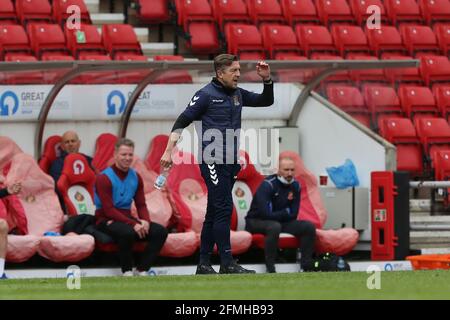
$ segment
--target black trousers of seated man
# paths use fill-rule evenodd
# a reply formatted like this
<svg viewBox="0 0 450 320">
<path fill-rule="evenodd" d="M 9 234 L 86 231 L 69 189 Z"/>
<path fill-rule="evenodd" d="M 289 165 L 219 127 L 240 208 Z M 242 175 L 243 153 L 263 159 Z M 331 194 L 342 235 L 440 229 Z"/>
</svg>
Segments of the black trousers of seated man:
<svg viewBox="0 0 450 320">
<path fill-rule="evenodd" d="M 288 233 L 293 235 L 300 241 L 301 265 L 303 266 L 311 261 L 314 251 L 314 246 L 316 235 L 316 228 L 310 221 L 304 221 L 294 220 L 287 222 L 280 222 L 273 220 L 252 219 L 248 218 L 246 220 L 246 230 L 251 233 L 260 233 L 265 235 L 265 259 L 267 268 L 270 269 L 275 268 L 275 262 L 277 257 L 278 243 L 280 233 Z"/>
<path fill-rule="evenodd" d="M 147 245 L 143 252 L 141 253 L 136 267 L 138 271 L 148 271 L 155 261 L 166 240 L 168 233 L 166 228 L 159 224 L 152 222 L 150 223 L 149 232 L 144 239 L 140 239 L 132 226 L 121 222 L 113 222 L 109 225 L 105 222 L 98 224 L 99 230 L 109 235 L 119 247 L 119 255 L 122 272 L 131 271 L 133 266 L 133 246 L 136 241 L 146 241 Z"/>
</svg>

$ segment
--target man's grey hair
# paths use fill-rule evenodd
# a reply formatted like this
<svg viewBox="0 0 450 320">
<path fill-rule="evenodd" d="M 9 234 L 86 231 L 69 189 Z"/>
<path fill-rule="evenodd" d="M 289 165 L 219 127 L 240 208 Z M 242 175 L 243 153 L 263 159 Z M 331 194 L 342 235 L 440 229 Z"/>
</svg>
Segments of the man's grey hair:
<svg viewBox="0 0 450 320">
<path fill-rule="evenodd" d="M 234 61 L 238 61 L 238 57 L 236 55 L 228 54 L 220 54 L 214 58 L 214 70 L 217 75 L 218 70 L 219 71 L 222 70 L 226 67 L 231 66 L 231 65 Z"/>
</svg>

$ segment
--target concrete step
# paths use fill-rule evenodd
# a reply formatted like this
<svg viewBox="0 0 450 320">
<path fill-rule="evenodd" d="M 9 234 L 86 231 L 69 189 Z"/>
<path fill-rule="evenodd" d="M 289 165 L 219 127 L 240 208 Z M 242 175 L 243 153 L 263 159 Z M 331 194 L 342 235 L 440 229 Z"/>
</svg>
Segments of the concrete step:
<svg viewBox="0 0 450 320">
<path fill-rule="evenodd" d="M 138 41 L 142 43 L 146 43 L 149 42 L 149 30 L 148 28 L 136 27 L 134 30 L 138 39 Z"/>
<path fill-rule="evenodd" d="M 449 216 L 450 214 L 450 212 L 446 211 L 435 211 L 432 213 L 429 211 L 416 212 L 418 211 L 414 212 L 410 212 L 410 217 L 423 217 L 432 216 L 430 217 L 439 216 Z"/>
<path fill-rule="evenodd" d="M 450 216 L 448 215 L 435 215 L 431 216 L 411 216 L 410 219 L 411 222 L 425 224 L 435 223 L 444 224 L 450 223 Z"/>
<path fill-rule="evenodd" d="M 88 9 L 90 14 L 92 14 L 99 13 L 100 9 L 100 1 L 98 0 L 84 0 L 85 3 Z"/>
<path fill-rule="evenodd" d="M 410 211 L 411 215 L 414 214 L 430 214 L 432 208 L 431 207 L 431 200 L 429 199 L 410 199 Z M 433 207 L 433 215 L 450 215 L 450 209 L 445 207 L 442 200 L 435 200 Z"/>
<path fill-rule="evenodd" d="M 150 43 L 141 43 L 141 47 L 144 54 L 145 55 L 149 57 L 152 57 L 156 55 L 173 55 L 174 53 L 175 47 L 173 43 L 167 42 L 158 43 L 156 42 L 152 42 Z"/>
<path fill-rule="evenodd" d="M 410 248 L 412 249 L 422 251 L 419 253 L 424 254 L 450 254 L 450 249 L 448 246 L 444 246 L 440 247 L 439 246 L 433 247 L 427 247 L 425 246 L 423 247 L 419 245 L 414 245 Z"/>
<path fill-rule="evenodd" d="M 410 226 L 411 230 L 416 231 L 450 231 L 450 216 L 445 215 L 427 216 L 420 216 L 414 215 L 410 217 Z"/>
<path fill-rule="evenodd" d="M 410 211 L 422 211 L 426 209 L 429 211 L 431 207 L 431 201 L 428 199 L 411 199 L 409 200 L 410 206 Z"/>
<path fill-rule="evenodd" d="M 432 230 L 434 231 L 410 231 L 410 243 L 413 244 L 431 244 L 429 243 L 438 244 L 446 244 L 449 248 L 450 246 L 450 231 L 436 231 Z"/>
<path fill-rule="evenodd" d="M 93 25 L 95 25 L 101 27 L 101 25 L 106 24 L 120 24 L 124 23 L 124 15 L 121 13 L 98 13 L 94 14 L 90 14 Z"/>
</svg>

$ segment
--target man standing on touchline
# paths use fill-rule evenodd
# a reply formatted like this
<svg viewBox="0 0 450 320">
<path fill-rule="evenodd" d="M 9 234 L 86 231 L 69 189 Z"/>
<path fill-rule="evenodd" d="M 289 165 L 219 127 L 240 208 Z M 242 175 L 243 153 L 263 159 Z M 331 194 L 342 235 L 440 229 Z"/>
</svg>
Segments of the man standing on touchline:
<svg viewBox="0 0 450 320">
<path fill-rule="evenodd" d="M 202 154 L 198 160 L 202 176 L 207 186 L 208 192 L 208 200 L 206 213 L 201 234 L 200 261 L 197 267 L 196 274 L 213 274 L 217 273 L 211 266 L 210 259 L 215 243 L 217 245 L 221 262 L 219 273 L 254 273 L 254 270 L 248 270 L 237 264 L 232 257 L 230 241 L 230 227 L 233 203 L 231 193 L 235 178 L 240 169 L 238 162 L 239 132 L 241 125 L 241 114 L 243 106 L 258 107 L 264 107 L 272 105 L 274 101 L 273 88 L 273 83 L 270 76 L 270 68 L 268 64 L 262 61 L 257 63 L 256 72 L 263 79 L 264 87 L 262 94 L 253 93 L 238 87 L 238 81 L 240 77 L 240 65 L 236 56 L 228 54 L 220 54 L 214 60 L 214 70 L 216 75 L 209 84 L 198 91 L 193 97 L 184 111 L 177 119 L 172 129 L 166 149 L 160 161 L 162 167 L 167 168 L 172 165 L 172 151 L 180 136 L 181 131 L 195 120 L 197 134 L 202 142 L 201 146 Z"/>
</svg>

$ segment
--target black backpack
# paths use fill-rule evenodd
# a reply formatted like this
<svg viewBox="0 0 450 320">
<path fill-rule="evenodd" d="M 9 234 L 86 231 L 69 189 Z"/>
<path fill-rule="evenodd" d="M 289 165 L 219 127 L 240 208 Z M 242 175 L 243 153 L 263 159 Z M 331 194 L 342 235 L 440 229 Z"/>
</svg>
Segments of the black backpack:
<svg viewBox="0 0 450 320">
<path fill-rule="evenodd" d="M 325 253 L 312 260 L 308 266 L 304 267 L 304 271 L 321 272 L 331 272 L 346 271 L 350 271 L 350 266 L 343 258 L 332 253 Z"/>
</svg>

